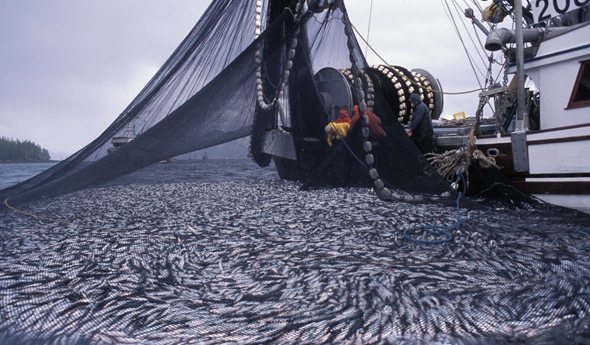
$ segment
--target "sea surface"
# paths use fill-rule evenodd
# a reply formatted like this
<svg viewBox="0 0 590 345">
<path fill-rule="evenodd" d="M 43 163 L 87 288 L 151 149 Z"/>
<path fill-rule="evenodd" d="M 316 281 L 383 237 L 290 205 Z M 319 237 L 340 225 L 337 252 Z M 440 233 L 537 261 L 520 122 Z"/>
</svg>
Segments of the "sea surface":
<svg viewBox="0 0 590 345">
<path fill-rule="evenodd" d="M 172 163 L 165 162 L 159 163 L 135 173 L 119 178 L 116 183 L 144 183 L 193 181 L 197 182 L 214 182 L 249 179 L 279 179 L 273 164 L 263 169 L 248 159 L 210 159 L 208 160 L 178 160 Z M 45 162 L 41 163 L 0 163 L 0 190 L 7 188 L 36 175 L 57 164 L 57 162 Z"/>
<path fill-rule="evenodd" d="M 0 163 L 0 190 L 7 188 L 38 174 L 55 165 L 58 162 L 43 162 L 41 163 Z"/>
<path fill-rule="evenodd" d="M 458 199 L 457 203 L 382 201 L 369 188 L 340 188 L 305 190 L 297 183 L 280 180 L 272 166 L 260 168 L 248 160 L 207 160 L 156 164 L 98 187 L 0 210 L 0 344 L 461 344 L 590 344 L 590 216 L 575 211 L 537 203 L 516 206 L 509 203 Z M 31 166 L 15 165 L 8 175 L 16 175 L 19 167 L 31 174 Z"/>
</svg>

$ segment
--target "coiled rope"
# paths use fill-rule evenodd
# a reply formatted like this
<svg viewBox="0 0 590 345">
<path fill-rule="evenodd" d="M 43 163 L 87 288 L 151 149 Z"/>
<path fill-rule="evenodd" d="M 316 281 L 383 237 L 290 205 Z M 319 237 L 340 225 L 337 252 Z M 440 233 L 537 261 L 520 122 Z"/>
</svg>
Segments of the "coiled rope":
<svg viewBox="0 0 590 345">
<path fill-rule="evenodd" d="M 454 150 L 447 151 L 441 154 L 431 153 L 426 155 L 427 159 L 448 182 L 452 182 L 453 176 L 464 173 L 467 175 L 467 180 L 469 180 L 468 171 L 471 164 L 476 161 L 484 168 L 489 168 L 493 167 L 499 169 L 494 158 L 486 156 L 482 151 L 477 149 L 475 142 L 476 133 L 479 129 L 481 116 L 483 112 L 483 108 L 487 102 L 487 97 L 481 97 L 476 114 L 475 121 L 471 129 L 467 145 Z"/>
</svg>

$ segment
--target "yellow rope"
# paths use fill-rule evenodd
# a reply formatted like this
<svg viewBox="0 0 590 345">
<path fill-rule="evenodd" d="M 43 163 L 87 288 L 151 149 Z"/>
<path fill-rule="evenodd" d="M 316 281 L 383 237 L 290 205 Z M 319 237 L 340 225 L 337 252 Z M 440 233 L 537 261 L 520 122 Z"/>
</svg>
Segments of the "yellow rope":
<svg viewBox="0 0 590 345">
<path fill-rule="evenodd" d="M 427 159 L 438 172 L 442 176 L 449 182 L 453 182 L 457 174 L 461 172 L 465 174 L 466 179 L 468 180 L 469 173 L 468 172 L 469 168 L 474 161 L 478 161 L 483 168 L 488 168 L 495 167 L 496 169 L 500 169 L 496 164 L 494 157 L 487 157 L 481 150 L 472 150 L 464 148 L 461 148 L 447 151 L 441 154 L 430 153 L 425 155 Z"/>
<path fill-rule="evenodd" d="M 7 197 L 4 201 L 4 205 L 9 209 L 17 213 L 21 214 L 37 219 L 45 221 L 54 222 L 55 222 L 66 225 L 72 224 L 68 222 L 67 221 L 49 218 L 42 217 L 35 214 L 20 210 L 8 204 L 8 199 Z"/>
<path fill-rule="evenodd" d="M 475 141 L 476 133 L 479 129 L 480 123 L 480 117 L 483 111 L 483 108 L 487 102 L 487 98 L 481 98 L 476 113 L 476 119 L 471 128 L 467 145 L 458 149 L 447 151 L 441 154 L 427 154 L 427 159 L 448 182 L 452 182 L 454 176 L 460 173 L 464 173 L 467 180 L 469 182 L 468 169 L 473 162 L 478 161 L 483 168 L 489 168 L 493 167 L 500 169 L 497 165 L 494 157 L 487 157 L 482 151 L 478 150 Z"/>
<path fill-rule="evenodd" d="M 426 87 L 413 81 L 408 78 L 408 81 L 416 86 L 420 87 L 432 92 L 449 95 L 459 95 L 472 93 L 477 92 L 481 92 L 483 89 L 479 88 L 467 91 L 457 92 L 446 92 L 432 89 L 431 87 Z M 391 66 L 383 57 L 378 54 L 375 50 L 364 38 L 360 33 L 356 27 L 351 23 L 351 26 L 361 39 L 382 62 L 388 66 Z"/>
</svg>

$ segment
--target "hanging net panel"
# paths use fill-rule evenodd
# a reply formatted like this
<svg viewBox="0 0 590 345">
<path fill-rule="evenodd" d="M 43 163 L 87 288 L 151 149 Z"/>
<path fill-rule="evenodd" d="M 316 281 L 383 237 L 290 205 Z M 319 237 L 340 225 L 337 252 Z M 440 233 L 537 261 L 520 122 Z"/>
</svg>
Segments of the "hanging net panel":
<svg viewBox="0 0 590 345">
<path fill-rule="evenodd" d="M 10 204 L 17 204 L 42 198 L 52 197 L 95 186 L 164 160 L 245 137 L 250 137 L 250 155 L 256 163 L 265 167 L 273 159 L 281 178 L 302 181 L 308 186 L 335 185 L 376 185 L 378 191 L 386 190 L 385 198 L 392 195 L 387 188 L 399 189 L 413 193 L 443 193 L 449 190 L 448 184 L 433 172 L 406 135 L 398 120 L 407 121 L 407 95 L 412 92 L 424 92 L 425 102 L 435 98 L 425 91 L 429 85 L 414 87 L 422 74 L 394 67 L 371 69 L 366 63 L 352 30 L 343 1 L 253 1 L 223 0 L 213 2 L 192 30 L 152 79 L 115 121 L 96 139 L 67 159 L 37 176 L 0 192 L 0 198 Z M 387 135 L 372 147 L 366 123 L 361 119 L 351 131 L 349 138 L 331 147 L 326 144 L 324 128 L 332 121 L 336 112 L 343 109 L 353 112 L 353 105 L 359 105 L 361 114 L 368 110 L 377 114 Z M 269 147 L 268 140 L 271 135 L 287 136 L 290 154 Z M 327 77 L 335 72 L 341 76 L 341 84 L 335 86 Z M 384 79 L 392 85 L 404 85 L 402 90 L 384 86 Z M 339 91 L 347 94 L 337 100 Z"/>
</svg>

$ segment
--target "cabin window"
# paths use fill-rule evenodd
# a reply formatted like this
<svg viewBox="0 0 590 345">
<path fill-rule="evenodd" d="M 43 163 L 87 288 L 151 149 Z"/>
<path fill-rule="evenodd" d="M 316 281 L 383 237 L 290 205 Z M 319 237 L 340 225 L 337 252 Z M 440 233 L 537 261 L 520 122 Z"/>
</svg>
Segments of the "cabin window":
<svg viewBox="0 0 590 345">
<path fill-rule="evenodd" d="M 568 108 L 572 108 L 590 106 L 590 61 L 585 61 L 581 63 L 581 64 L 573 91 L 569 101 Z"/>
</svg>

